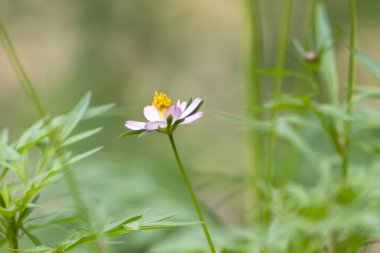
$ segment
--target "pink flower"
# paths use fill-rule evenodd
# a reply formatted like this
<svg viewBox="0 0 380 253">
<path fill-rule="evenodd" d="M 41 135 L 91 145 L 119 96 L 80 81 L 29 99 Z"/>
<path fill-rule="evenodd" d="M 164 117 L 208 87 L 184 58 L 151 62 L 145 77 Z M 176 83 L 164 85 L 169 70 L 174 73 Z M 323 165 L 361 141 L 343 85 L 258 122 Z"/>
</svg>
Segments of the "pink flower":
<svg viewBox="0 0 380 253">
<path fill-rule="evenodd" d="M 165 93 L 161 93 L 155 92 L 155 93 L 152 105 L 149 105 L 144 108 L 144 115 L 148 122 L 143 122 L 128 120 L 125 123 L 125 127 L 129 129 L 138 133 L 146 131 L 157 131 L 165 133 L 169 133 L 174 131 L 178 125 L 186 125 L 191 123 L 197 120 L 203 116 L 203 112 L 198 112 L 204 100 L 197 98 L 188 102 L 178 100 L 177 105 L 171 105 L 171 101 Z"/>
</svg>

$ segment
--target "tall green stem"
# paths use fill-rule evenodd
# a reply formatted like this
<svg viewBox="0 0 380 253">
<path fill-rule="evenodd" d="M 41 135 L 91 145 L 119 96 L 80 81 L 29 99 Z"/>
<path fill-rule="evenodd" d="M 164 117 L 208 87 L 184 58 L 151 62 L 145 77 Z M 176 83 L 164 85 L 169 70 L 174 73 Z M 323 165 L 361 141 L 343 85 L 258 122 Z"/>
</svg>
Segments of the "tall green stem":
<svg viewBox="0 0 380 253">
<path fill-rule="evenodd" d="M 247 76 L 246 89 L 246 103 L 248 110 L 248 116 L 253 119 L 260 121 L 262 118 L 262 114 L 260 108 L 262 104 L 262 97 L 261 99 L 262 91 L 261 80 L 259 72 L 260 66 L 262 65 L 263 51 L 261 19 L 260 4 L 260 0 L 247 0 L 248 18 L 249 16 L 247 33 L 249 34 L 248 43 Z M 252 203 L 257 196 L 258 198 L 259 209 L 261 204 L 262 206 L 263 195 L 260 190 L 255 190 L 254 186 L 256 181 L 264 175 L 262 158 L 263 142 L 263 137 L 256 131 L 252 130 L 249 132 L 250 166 L 248 180 L 249 190 L 248 199 L 248 203 Z M 253 220 L 251 216 L 248 220 Z"/>
<path fill-rule="evenodd" d="M 31 82 L 22 66 L 9 37 L 0 19 L 0 41 L 11 63 L 13 68 L 17 75 L 27 95 L 32 102 L 40 116 L 41 117 L 45 116 L 46 113 L 35 91 Z"/>
<path fill-rule="evenodd" d="M 352 112 L 352 100 L 353 90 L 355 75 L 355 68 L 356 32 L 357 21 L 356 6 L 356 0 L 348 0 L 349 4 L 350 14 L 350 54 L 349 59 L 348 80 L 347 95 L 346 99 L 347 107 L 347 111 L 350 115 Z M 345 127 L 346 132 L 345 135 L 345 151 L 342 158 L 343 159 L 342 164 L 342 174 L 345 179 L 347 177 L 348 163 L 348 153 L 350 146 L 349 134 L 351 130 L 351 123 L 348 122 Z"/>
<path fill-rule="evenodd" d="M 172 148 L 179 168 L 183 178 L 185 184 L 189 193 L 194 206 L 198 216 L 199 220 L 200 221 L 205 235 L 209 245 L 209 247 L 212 253 L 216 253 L 207 225 L 203 217 L 199 204 L 188 177 L 185 169 L 180 159 L 179 154 L 177 150 L 172 133 L 168 134 L 171 145 Z"/>
<path fill-rule="evenodd" d="M 276 69 L 283 69 L 285 62 L 286 49 L 289 35 L 290 25 L 292 10 L 293 0 L 287 0 L 285 4 L 285 8 L 283 17 L 281 23 L 280 36 L 277 50 Z M 273 121 L 273 130 L 270 136 L 269 141 L 269 151 L 267 159 L 266 170 L 266 174 L 267 182 L 271 184 L 272 178 L 272 162 L 274 158 L 275 149 L 277 136 L 276 134 L 277 116 L 277 112 L 273 112 L 270 116 Z M 279 98 L 281 94 L 282 90 L 283 79 L 283 75 L 276 75 L 275 84 L 273 92 L 273 99 L 275 100 Z"/>
<path fill-rule="evenodd" d="M 8 239 L 8 243 L 9 253 L 14 253 L 18 252 L 18 228 L 16 222 L 16 220 L 13 216 L 10 220 L 8 227 L 8 236 L 7 234 Z"/>
</svg>

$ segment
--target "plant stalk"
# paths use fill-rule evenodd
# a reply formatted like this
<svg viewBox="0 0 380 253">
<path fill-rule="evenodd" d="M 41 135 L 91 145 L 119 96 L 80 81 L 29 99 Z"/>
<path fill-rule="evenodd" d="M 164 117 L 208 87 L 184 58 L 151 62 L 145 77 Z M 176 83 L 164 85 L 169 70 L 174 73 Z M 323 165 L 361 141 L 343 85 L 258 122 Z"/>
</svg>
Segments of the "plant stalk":
<svg viewBox="0 0 380 253">
<path fill-rule="evenodd" d="M 189 193 L 195 209 L 202 226 L 205 235 L 211 252 L 216 253 L 215 248 L 213 243 L 206 223 L 203 217 L 198 201 L 194 192 L 187 174 L 185 169 L 180 159 L 172 133 L 168 134 L 172 149 L 176 159 L 179 168 L 183 178 L 186 187 Z"/>
<path fill-rule="evenodd" d="M 262 92 L 261 79 L 259 71 L 262 64 L 263 52 L 264 52 L 262 40 L 262 34 L 260 4 L 260 0 L 247 0 L 248 18 L 249 16 L 247 33 L 249 34 L 248 42 L 247 77 L 245 92 L 246 96 L 246 105 L 248 109 L 247 113 L 250 118 L 259 121 L 262 119 L 262 114 L 260 108 L 262 104 Z M 263 137 L 256 131 L 252 130 L 248 133 L 249 143 L 249 149 L 250 158 L 249 163 L 251 166 L 249 167 L 248 186 L 248 199 L 249 207 L 253 206 L 253 202 L 257 197 L 258 199 L 259 210 L 264 198 L 262 192 L 254 187 L 258 179 L 262 178 L 264 174 L 263 157 L 262 151 L 263 149 Z M 248 221 L 254 220 L 252 216 L 248 217 Z"/>
<path fill-rule="evenodd" d="M 8 239 L 8 243 L 9 253 L 14 253 L 18 252 L 18 229 L 15 218 L 13 216 L 10 220 L 8 228 L 8 236 L 7 234 Z"/>
<path fill-rule="evenodd" d="M 286 48 L 288 40 L 289 35 L 290 25 L 292 10 L 293 0 L 287 0 L 285 4 L 285 8 L 283 18 L 281 24 L 279 43 L 278 45 L 277 52 L 276 69 L 283 69 L 285 62 Z M 275 147 L 277 137 L 276 133 L 277 117 L 278 112 L 272 112 L 270 117 L 273 121 L 272 133 L 269 139 L 269 154 L 267 158 L 266 169 L 266 179 L 269 184 L 272 182 L 272 160 L 274 159 Z M 279 98 L 281 94 L 282 90 L 283 79 L 283 75 L 277 75 L 275 81 L 275 86 L 273 92 L 273 99 L 275 100 Z"/>
<path fill-rule="evenodd" d="M 355 75 L 355 63 L 356 37 L 357 23 L 356 4 L 356 0 L 348 0 L 349 4 L 350 14 L 350 50 L 348 72 L 348 82 L 346 102 L 347 104 L 347 113 L 350 114 L 352 113 L 352 100 L 353 90 Z M 349 134 L 351 130 L 351 123 L 347 122 L 345 126 L 345 148 L 344 152 L 342 156 L 342 174 L 343 178 L 346 178 L 348 173 L 348 166 L 349 160 L 348 154 L 350 147 L 350 143 Z"/>
<path fill-rule="evenodd" d="M 9 37 L 0 19 L 0 41 L 3 46 L 4 50 L 7 55 L 12 66 L 19 80 L 22 85 L 25 92 L 29 98 L 36 109 L 40 117 L 47 115 L 35 91 L 33 86 L 24 69 L 16 53 Z"/>
</svg>

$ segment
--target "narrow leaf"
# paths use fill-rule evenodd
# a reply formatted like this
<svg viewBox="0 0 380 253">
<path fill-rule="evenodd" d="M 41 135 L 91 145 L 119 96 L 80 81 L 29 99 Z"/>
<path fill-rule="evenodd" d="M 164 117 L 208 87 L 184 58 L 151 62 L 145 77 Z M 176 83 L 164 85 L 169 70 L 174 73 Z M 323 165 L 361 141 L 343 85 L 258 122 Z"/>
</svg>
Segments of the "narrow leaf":
<svg viewBox="0 0 380 253">
<path fill-rule="evenodd" d="M 87 138 L 93 135 L 94 135 L 102 130 L 102 127 L 101 127 L 94 129 L 84 132 L 78 134 L 68 138 L 64 142 L 61 147 L 64 147 L 70 145 Z"/>
<path fill-rule="evenodd" d="M 65 125 L 63 126 L 59 135 L 59 140 L 64 140 L 73 130 L 84 116 L 85 113 L 89 105 L 91 97 L 91 93 L 89 91 L 72 110 L 67 116 L 65 120 Z"/>
<path fill-rule="evenodd" d="M 336 63 L 335 56 L 335 51 L 333 48 L 334 40 L 327 14 L 326 8 L 324 4 L 320 2 L 317 5 L 317 10 L 315 23 L 316 25 L 315 29 L 316 33 L 316 44 L 317 48 L 322 49 L 320 69 L 321 75 L 324 79 L 329 96 L 331 102 L 336 103 L 338 102 L 338 91 L 339 87 Z"/>
<path fill-rule="evenodd" d="M 380 85 L 380 64 L 374 59 L 369 56 L 363 52 L 359 50 L 356 50 L 356 56 L 359 61 L 364 65 L 369 72 L 375 79 Z"/>
<path fill-rule="evenodd" d="M 23 227 L 21 227 L 21 229 L 25 234 L 32 242 L 35 246 L 41 246 L 41 240 L 40 242 L 39 238 L 32 234 Z"/>
<path fill-rule="evenodd" d="M 86 112 L 83 118 L 84 119 L 89 119 L 97 116 L 106 112 L 116 105 L 113 103 L 109 103 L 111 104 L 108 104 L 100 106 L 89 108 Z"/>
<path fill-rule="evenodd" d="M 88 157 L 102 149 L 104 147 L 100 147 L 93 149 L 81 154 L 76 156 L 72 158 L 68 161 L 67 160 L 67 164 L 72 164 L 77 162 L 83 159 Z"/>
<path fill-rule="evenodd" d="M 141 130 L 128 131 L 124 133 L 119 136 L 120 138 L 129 136 L 138 135 L 143 133 L 146 131 L 143 129 Z"/>
</svg>

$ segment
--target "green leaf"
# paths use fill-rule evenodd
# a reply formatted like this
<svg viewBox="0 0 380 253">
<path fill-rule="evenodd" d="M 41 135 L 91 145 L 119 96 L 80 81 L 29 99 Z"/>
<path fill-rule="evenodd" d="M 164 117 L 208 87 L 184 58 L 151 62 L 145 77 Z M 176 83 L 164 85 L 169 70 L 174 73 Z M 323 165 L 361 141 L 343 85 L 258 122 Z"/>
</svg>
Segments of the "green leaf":
<svg viewBox="0 0 380 253">
<path fill-rule="evenodd" d="M 123 218 L 109 224 L 104 227 L 99 231 L 90 231 L 86 229 L 79 229 L 74 233 L 65 241 L 59 244 L 55 249 L 58 252 L 67 252 L 83 244 L 88 243 L 103 235 L 114 236 L 125 234 L 140 230 L 151 230 L 158 229 L 171 228 L 180 226 L 189 225 L 200 224 L 197 222 L 167 222 L 166 220 L 174 216 L 171 214 L 148 220 L 143 220 L 142 217 L 146 211 L 143 211 L 134 215 Z"/>
<path fill-rule="evenodd" d="M 305 155 L 309 160 L 314 161 L 317 157 L 317 155 L 298 133 L 289 124 L 283 119 L 279 119 L 278 124 L 276 130 L 278 135 L 282 138 L 287 141 Z"/>
<path fill-rule="evenodd" d="M 70 165 L 90 156 L 95 153 L 102 149 L 104 147 L 98 147 L 78 155 L 72 158 L 68 161 L 66 162 L 68 163 L 65 164 Z"/>
<path fill-rule="evenodd" d="M 170 131 L 173 132 L 174 132 L 179 125 L 180 124 L 186 119 L 180 119 L 176 121 L 175 121 L 173 125 L 171 126 Z"/>
<path fill-rule="evenodd" d="M 23 133 L 18 140 L 15 145 L 16 149 L 20 152 L 21 152 L 29 148 L 37 143 L 41 141 L 50 135 L 54 128 L 49 125 L 50 121 L 50 120 L 47 116 L 43 119 L 38 121 L 32 126 Z"/>
<path fill-rule="evenodd" d="M 30 205 L 20 214 L 19 219 L 21 221 L 28 217 L 32 212 L 35 209 L 36 205 L 35 205 L 37 202 L 39 198 L 40 194 L 38 194 L 32 199 L 31 204 L 33 205 Z"/>
<path fill-rule="evenodd" d="M 355 96 L 353 99 L 353 103 L 355 104 L 359 103 L 368 99 L 380 99 L 380 90 L 376 90 L 371 88 L 365 87 L 358 87 L 356 88 L 355 89 Z"/>
<path fill-rule="evenodd" d="M 84 119 L 89 119 L 97 116 L 106 112 L 115 106 L 114 102 L 109 104 L 103 105 L 102 106 L 92 107 L 87 110 L 83 118 Z"/>
<path fill-rule="evenodd" d="M 25 250 L 23 249 L 19 249 L 18 252 L 33 253 L 53 253 L 55 252 L 54 249 L 51 248 L 47 246 L 37 246 L 39 247 L 35 247 L 30 249 Z"/>
<path fill-rule="evenodd" d="M 279 98 L 279 99 L 275 101 L 275 100 L 270 101 L 264 105 L 264 108 L 272 110 L 303 110 L 308 108 L 308 104 L 309 104 L 311 100 L 311 96 L 292 96 L 284 95 Z"/>
<path fill-rule="evenodd" d="M 305 74 L 304 73 L 286 69 L 266 68 L 267 69 L 261 69 L 257 71 L 257 73 L 265 75 L 279 75 L 293 77 L 302 80 L 306 81 L 312 84 L 315 89 L 317 88 L 319 84 L 316 82 L 309 76 Z"/>
<path fill-rule="evenodd" d="M 316 43 L 316 48 L 322 49 L 320 69 L 321 75 L 325 82 L 329 97 L 330 101 L 335 104 L 338 104 L 339 86 L 335 56 L 335 51 L 333 47 L 334 41 L 329 22 L 325 5 L 319 1 L 316 8 L 315 22 L 316 28 L 315 26 L 316 36 L 315 35 Z"/>
<path fill-rule="evenodd" d="M 62 147 L 63 147 L 74 144 L 75 143 L 82 140 L 94 135 L 102 130 L 102 127 L 101 127 L 94 129 L 80 133 L 68 138 L 64 142 L 61 146 Z"/>
<path fill-rule="evenodd" d="M 24 221 L 24 224 L 28 224 L 27 228 L 29 231 L 48 227 L 48 226 L 72 222 L 79 220 L 77 215 L 70 214 L 72 215 L 68 214 L 50 213 L 52 214 L 48 214 L 41 216 L 30 218 Z"/>
<path fill-rule="evenodd" d="M 123 233 L 126 233 L 132 230 L 132 231 L 143 230 L 155 230 L 160 229 L 173 228 L 177 227 L 182 226 L 199 225 L 201 223 L 197 222 L 157 222 L 141 224 L 137 222 L 129 224 L 123 226 L 127 230 Z"/>
<path fill-rule="evenodd" d="M 72 110 L 67 116 L 65 119 L 65 124 L 62 128 L 58 136 L 59 140 L 64 140 L 73 130 L 84 116 L 86 111 L 87 111 L 90 101 L 91 97 L 91 93 L 89 91 Z"/>
<path fill-rule="evenodd" d="M 358 60 L 362 63 L 369 72 L 375 79 L 380 85 L 380 64 L 374 59 L 369 56 L 363 52 L 359 50 L 356 50 L 356 56 Z"/>
<path fill-rule="evenodd" d="M 29 232 L 28 230 L 23 227 L 21 227 L 21 229 L 30 240 L 35 246 L 41 246 L 41 242 L 38 237 L 37 237 Z"/>
<path fill-rule="evenodd" d="M 352 121 L 353 119 L 353 117 L 349 114 L 347 112 L 345 108 L 343 107 L 333 105 L 329 104 L 319 104 L 313 106 L 313 109 L 319 113 L 324 114 L 322 115 L 328 116 L 335 120 L 346 121 Z"/>
<path fill-rule="evenodd" d="M 7 144 L 9 140 L 9 132 L 7 128 L 3 129 L 0 133 L 0 144 Z"/>
<path fill-rule="evenodd" d="M 134 222 L 138 220 L 142 219 L 143 215 L 149 210 L 147 209 L 131 216 L 127 216 L 127 217 L 111 223 L 112 224 L 109 224 L 103 229 L 101 233 L 106 233 L 110 235 L 114 235 L 123 225 Z"/>
<path fill-rule="evenodd" d="M 138 130 L 128 131 L 124 133 L 119 136 L 120 138 L 129 136 L 138 135 L 143 133 L 146 132 L 143 128 L 142 130 Z"/>
<path fill-rule="evenodd" d="M 1 192 L 1 198 L 3 203 L 3 207 L 7 208 L 9 206 L 10 202 L 10 198 L 6 183 L 4 181 L 3 184 Z"/>
<path fill-rule="evenodd" d="M 239 124 L 241 124 L 255 130 L 260 131 L 266 133 L 270 132 L 271 128 L 272 128 L 272 124 L 271 122 L 261 121 L 257 121 L 240 115 L 223 112 L 219 112 L 217 115 L 223 118 Z"/>
</svg>

